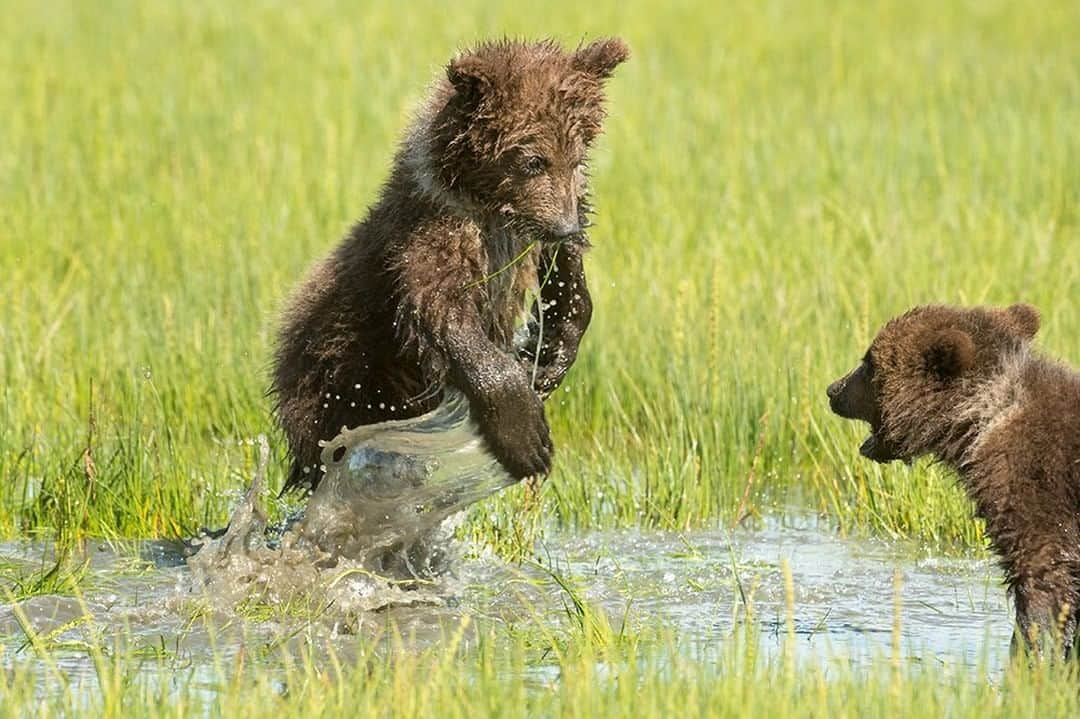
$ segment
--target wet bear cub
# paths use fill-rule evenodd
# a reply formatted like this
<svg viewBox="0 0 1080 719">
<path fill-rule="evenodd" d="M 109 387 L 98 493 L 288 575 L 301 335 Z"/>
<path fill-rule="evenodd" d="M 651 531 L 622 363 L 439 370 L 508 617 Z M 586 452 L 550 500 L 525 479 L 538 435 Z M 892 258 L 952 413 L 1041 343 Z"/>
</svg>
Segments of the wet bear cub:
<svg viewBox="0 0 1080 719">
<path fill-rule="evenodd" d="M 985 525 L 994 550 L 999 556 L 1015 606 L 1018 630 L 1029 648 L 1037 649 L 1052 638 L 1071 648 L 1075 639 L 1080 608 L 1080 372 L 1035 353 L 1030 344 L 1040 325 L 1039 313 L 1029 305 L 1020 304 L 1005 308 L 922 306 L 888 322 L 878 333 L 860 364 L 826 390 L 833 410 L 842 417 L 867 421 L 871 433 L 859 450 L 864 456 L 881 463 L 932 455 L 955 470 Z"/>
<path fill-rule="evenodd" d="M 275 352 L 272 393 L 294 463 L 285 487 L 314 487 L 320 477 L 320 441 L 331 439 L 346 427 L 417 416 L 435 408 L 446 385 L 463 391 L 488 447 L 509 473 L 518 478 L 548 473 L 554 451 L 541 400 L 558 386 L 575 358 L 592 311 L 582 263 L 588 212 L 585 160 L 605 118 L 603 84 L 629 53 L 620 39 L 604 39 L 568 52 L 552 42 L 529 43 L 506 41 L 483 44 L 451 61 L 406 135 L 377 203 L 298 289 L 285 312 Z M 520 342 L 521 327 L 530 327 L 530 337 Z"/>
</svg>

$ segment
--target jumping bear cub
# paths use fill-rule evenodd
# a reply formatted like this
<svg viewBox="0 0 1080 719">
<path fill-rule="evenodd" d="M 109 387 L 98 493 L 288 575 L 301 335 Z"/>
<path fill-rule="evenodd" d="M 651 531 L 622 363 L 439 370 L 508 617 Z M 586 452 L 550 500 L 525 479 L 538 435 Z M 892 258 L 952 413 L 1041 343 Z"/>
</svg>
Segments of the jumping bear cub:
<svg viewBox="0 0 1080 719">
<path fill-rule="evenodd" d="M 930 454 L 956 471 L 979 516 L 984 519 L 993 550 L 998 553 L 1015 606 L 1018 630 L 1028 648 L 1037 650 L 1049 639 L 1071 652 L 1080 613 L 1080 372 L 1035 353 L 1030 344 L 1040 325 L 1039 312 L 1029 305 L 1019 304 L 1004 308 L 923 306 L 890 321 L 880 330 L 859 365 L 827 389 L 832 410 L 842 417 L 869 422 L 871 433 L 859 450 L 864 456 L 882 463 Z"/>
<path fill-rule="evenodd" d="M 574 360 L 592 310 L 582 264 L 587 214 L 586 155 L 605 118 L 603 84 L 629 53 L 620 39 L 603 39 L 568 53 L 553 42 L 526 43 L 509 40 L 483 44 L 454 58 L 402 142 L 379 200 L 294 294 L 284 316 L 275 353 L 272 392 L 294 462 L 285 487 L 314 487 L 320 478 L 320 440 L 332 439 L 345 427 L 417 416 L 436 407 L 447 384 L 465 393 L 487 446 L 515 478 L 547 474 L 554 451 L 541 400 L 556 389 Z M 522 323 L 530 329 L 527 340 L 514 342 Z M 529 297 L 538 297 L 527 320 Z"/>
</svg>

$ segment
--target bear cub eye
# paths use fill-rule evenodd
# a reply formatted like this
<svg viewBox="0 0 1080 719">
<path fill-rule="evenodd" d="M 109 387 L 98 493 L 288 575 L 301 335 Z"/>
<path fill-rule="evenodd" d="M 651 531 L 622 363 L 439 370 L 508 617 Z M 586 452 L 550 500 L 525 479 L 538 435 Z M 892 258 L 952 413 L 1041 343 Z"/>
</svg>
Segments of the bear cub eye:
<svg viewBox="0 0 1080 719">
<path fill-rule="evenodd" d="M 526 158 L 523 168 L 524 173 L 529 176 L 536 176 L 542 173 L 547 168 L 547 162 L 545 158 L 536 155 Z"/>
</svg>

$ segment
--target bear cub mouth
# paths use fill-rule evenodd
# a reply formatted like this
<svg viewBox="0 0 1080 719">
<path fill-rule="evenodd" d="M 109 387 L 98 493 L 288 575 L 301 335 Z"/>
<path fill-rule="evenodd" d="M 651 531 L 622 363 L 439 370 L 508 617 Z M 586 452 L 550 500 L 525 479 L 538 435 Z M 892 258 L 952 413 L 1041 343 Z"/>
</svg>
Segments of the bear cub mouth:
<svg viewBox="0 0 1080 719">
<path fill-rule="evenodd" d="M 880 434 L 881 427 L 871 427 L 871 432 L 859 447 L 859 454 L 873 461 L 884 464 L 897 460 L 904 460 L 903 456 L 895 446 Z"/>
<path fill-rule="evenodd" d="M 878 453 L 879 442 L 875 433 L 871 432 L 862 443 L 859 448 L 859 453 L 865 457 L 875 461 L 880 461 Z"/>
</svg>

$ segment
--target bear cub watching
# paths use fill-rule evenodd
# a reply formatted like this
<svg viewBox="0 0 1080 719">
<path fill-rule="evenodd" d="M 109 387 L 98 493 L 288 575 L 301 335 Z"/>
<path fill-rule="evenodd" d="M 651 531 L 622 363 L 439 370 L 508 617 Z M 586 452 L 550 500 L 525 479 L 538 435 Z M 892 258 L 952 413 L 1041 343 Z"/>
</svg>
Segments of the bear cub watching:
<svg viewBox="0 0 1080 719">
<path fill-rule="evenodd" d="M 1039 355 L 1030 345 L 1040 325 L 1039 312 L 1029 305 L 1019 304 L 1006 308 L 920 306 L 887 323 L 876 336 L 859 365 L 827 389 L 832 410 L 840 416 L 868 422 L 871 432 L 859 451 L 874 461 L 910 460 L 928 453 L 955 470 L 987 529 L 994 551 L 998 554 L 1015 607 L 1018 633 L 1029 649 L 1039 650 L 1050 638 L 1071 652 L 1080 614 L 1080 372 Z"/>
<path fill-rule="evenodd" d="M 554 453 L 542 402 L 559 384 L 574 360 L 593 311 L 582 265 L 588 209 L 586 158 L 605 118 L 603 84 L 629 53 L 620 39 L 603 39 L 567 52 L 555 43 L 503 41 L 483 44 L 451 61 L 403 141 L 378 201 L 294 294 L 285 313 L 276 348 L 272 384 L 277 416 L 294 460 L 285 488 L 314 487 L 320 478 L 320 440 L 331 439 L 346 427 L 417 416 L 435 408 L 446 385 L 463 391 L 490 451 L 517 478 L 547 474 Z M 522 324 L 530 329 L 526 341 L 514 341 Z"/>
</svg>

